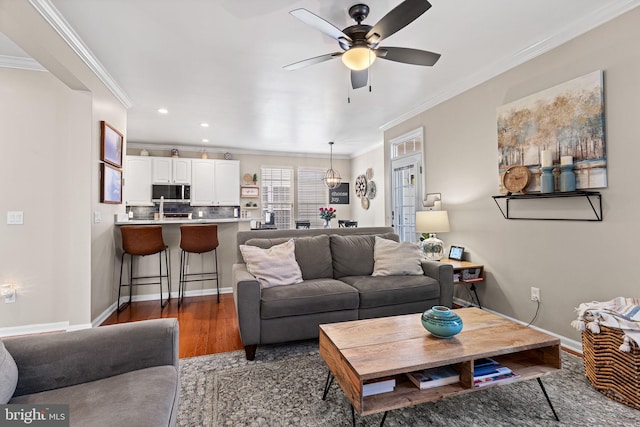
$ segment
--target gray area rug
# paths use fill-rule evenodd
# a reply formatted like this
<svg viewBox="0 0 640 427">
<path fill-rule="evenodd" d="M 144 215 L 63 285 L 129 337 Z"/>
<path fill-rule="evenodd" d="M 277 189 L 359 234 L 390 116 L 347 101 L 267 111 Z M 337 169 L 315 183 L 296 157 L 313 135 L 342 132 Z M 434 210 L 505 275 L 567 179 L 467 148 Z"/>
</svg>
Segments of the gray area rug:
<svg viewBox="0 0 640 427">
<path fill-rule="evenodd" d="M 178 426 L 351 426 L 351 406 L 335 381 L 325 401 L 321 400 L 327 369 L 319 355 L 317 341 L 306 341 L 300 343 L 259 347 L 255 361 L 246 361 L 242 351 L 184 359 L 180 361 L 182 386 L 178 418 Z M 595 390 L 586 379 L 581 358 L 562 352 L 563 370 L 542 379 L 561 421 L 556 422 L 536 380 L 501 386 L 400 410 L 391 411 L 387 416 L 385 426 L 633 426 L 640 426 L 640 412 L 605 397 Z M 356 414 L 356 426 L 378 426 L 383 414 L 361 417 Z"/>
</svg>

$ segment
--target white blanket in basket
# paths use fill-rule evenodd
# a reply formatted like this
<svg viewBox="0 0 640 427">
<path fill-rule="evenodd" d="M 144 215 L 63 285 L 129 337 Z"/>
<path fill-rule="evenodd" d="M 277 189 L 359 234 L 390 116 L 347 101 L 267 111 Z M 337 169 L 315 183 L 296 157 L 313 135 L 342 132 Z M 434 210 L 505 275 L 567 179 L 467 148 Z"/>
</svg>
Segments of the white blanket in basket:
<svg viewBox="0 0 640 427">
<path fill-rule="evenodd" d="M 576 310 L 578 314 L 578 319 L 571 322 L 571 325 L 579 331 L 584 331 L 586 326 L 592 333 L 600 333 L 600 325 L 612 328 L 620 329 L 623 333 L 623 344 L 618 348 L 622 351 L 628 352 L 631 351 L 631 342 L 635 342 L 636 346 L 640 346 L 640 299 L 636 298 L 630 298 L 618 297 L 609 301 L 603 302 L 594 301 L 589 303 L 582 303 Z"/>
</svg>

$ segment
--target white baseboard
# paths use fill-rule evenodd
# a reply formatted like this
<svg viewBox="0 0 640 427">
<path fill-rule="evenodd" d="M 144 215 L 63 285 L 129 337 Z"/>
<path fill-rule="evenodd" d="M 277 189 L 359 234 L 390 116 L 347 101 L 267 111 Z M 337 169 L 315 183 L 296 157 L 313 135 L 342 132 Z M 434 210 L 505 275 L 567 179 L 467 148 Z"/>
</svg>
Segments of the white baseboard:
<svg viewBox="0 0 640 427">
<path fill-rule="evenodd" d="M 59 322 L 43 324 L 35 324 L 13 327 L 0 328 L 0 337 L 8 337 L 26 335 L 40 334 L 47 333 L 88 329 L 92 327 L 92 324 L 87 323 L 70 325 L 69 321 L 62 321 L 64 322 Z"/>
<path fill-rule="evenodd" d="M 582 343 L 578 341 L 565 337 L 544 329 L 531 325 L 531 328 L 550 335 L 560 339 L 561 341 L 561 346 L 566 348 L 577 353 L 582 354 Z M 527 325 L 527 323 L 517 319 L 507 316 L 503 314 L 483 307 L 483 309 L 487 311 L 515 322 L 523 325 Z M 472 304 L 468 301 L 458 298 L 454 298 L 454 302 L 459 305 L 464 306 L 471 306 Z"/>
<path fill-rule="evenodd" d="M 92 326 L 96 327 L 103 323 L 111 314 L 117 310 L 117 302 L 114 302 L 96 318 L 92 320 Z M 184 297 L 191 297 L 211 295 L 216 295 L 217 293 L 216 289 L 201 289 L 199 290 L 191 290 L 185 291 Z M 160 300 L 160 293 L 150 293 L 152 294 L 134 295 L 132 297 L 132 302 Z M 232 288 L 228 287 L 226 288 L 220 288 L 220 294 L 232 293 Z M 178 298 L 178 291 L 173 291 L 171 294 L 171 298 Z"/>
<path fill-rule="evenodd" d="M 101 325 L 117 308 L 117 304 L 118 303 L 114 302 L 96 318 L 92 320 L 92 327 L 97 327 Z"/>
<path fill-rule="evenodd" d="M 54 332 L 67 331 L 69 327 L 69 321 L 64 321 L 60 322 L 41 324 L 37 324 L 9 327 L 0 328 L 0 337 L 4 337 L 24 335 L 47 333 Z"/>
</svg>

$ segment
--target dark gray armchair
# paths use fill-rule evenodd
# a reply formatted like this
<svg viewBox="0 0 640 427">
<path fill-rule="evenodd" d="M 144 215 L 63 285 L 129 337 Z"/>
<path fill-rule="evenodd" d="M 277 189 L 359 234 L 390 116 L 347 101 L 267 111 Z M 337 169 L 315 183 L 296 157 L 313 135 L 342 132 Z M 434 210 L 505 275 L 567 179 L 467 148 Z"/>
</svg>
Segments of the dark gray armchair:
<svg viewBox="0 0 640 427">
<path fill-rule="evenodd" d="M 5 346 L 18 368 L 18 381 L 10 404 L 69 404 L 71 426 L 133 426 L 142 427 L 175 426 L 179 399 L 179 330 L 177 319 L 157 319 L 95 328 L 64 333 L 30 336 L 3 340 Z"/>
</svg>

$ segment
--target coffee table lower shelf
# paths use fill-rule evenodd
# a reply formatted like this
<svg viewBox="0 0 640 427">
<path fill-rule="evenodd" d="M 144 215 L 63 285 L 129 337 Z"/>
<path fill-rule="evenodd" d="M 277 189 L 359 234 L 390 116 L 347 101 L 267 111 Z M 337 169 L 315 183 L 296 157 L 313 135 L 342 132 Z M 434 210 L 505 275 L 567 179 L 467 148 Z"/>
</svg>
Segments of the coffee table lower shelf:
<svg viewBox="0 0 640 427">
<path fill-rule="evenodd" d="M 404 376 L 400 376 L 396 377 L 396 386 L 395 391 L 391 392 L 368 396 L 364 397 L 361 408 L 358 413 L 363 416 L 435 401 L 442 399 L 489 388 L 512 383 L 541 377 L 550 372 L 556 371 L 556 368 L 545 368 L 537 367 L 531 370 L 536 372 L 534 375 L 519 369 L 511 369 L 519 374 L 518 378 L 513 379 L 482 387 L 466 387 L 459 383 L 426 389 L 419 389 Z"/>
</svg>

